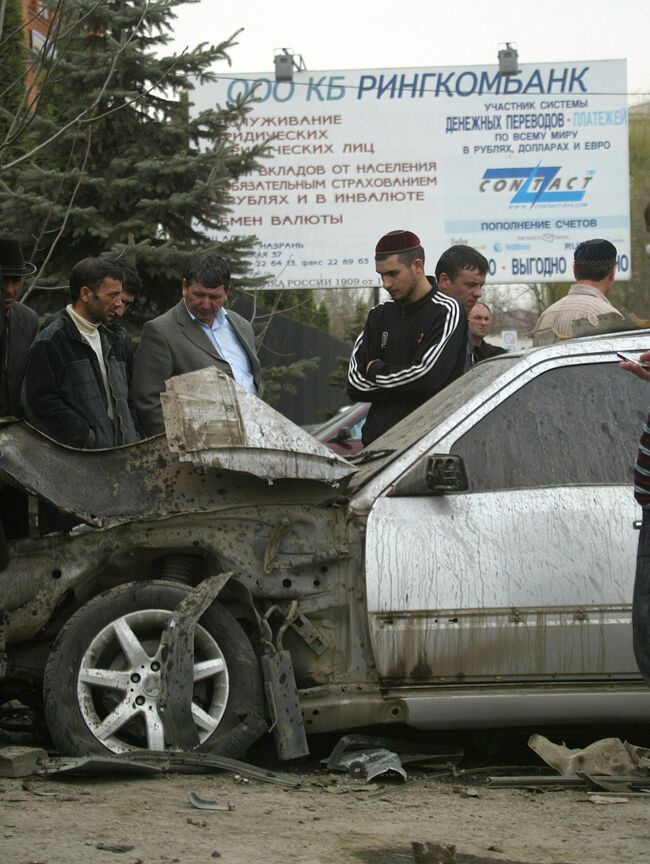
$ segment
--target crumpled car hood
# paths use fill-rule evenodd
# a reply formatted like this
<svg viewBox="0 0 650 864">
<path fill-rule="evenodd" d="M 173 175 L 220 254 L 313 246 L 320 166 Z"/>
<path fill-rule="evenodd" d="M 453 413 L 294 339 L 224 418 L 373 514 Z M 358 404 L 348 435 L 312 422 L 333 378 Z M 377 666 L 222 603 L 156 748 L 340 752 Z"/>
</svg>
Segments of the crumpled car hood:
<svg viewBox="0 0 650 864">
<path fill-rule="evenodd" d="M 23 422 L 0 421 L 0 481 L 19 486 L 88 524 L 103 528 L 139 520 L 163 519 L 185 513 L 211 512 L 281 500 L 309 503 L 323 503 L 337 499 L 356 469 L 260 400 L 238 387 L 231 379 L 215 370 L 202 370 L 169 381 L 164 407 L 168 439 L 162 435 L 123 447 L 100 450 L 79 450 L 55 442 Z"/>
<path fill-rule="evenodd" d="M 211 367 L 169 379 L 166 383 L 166 392 L 161 394 L 165 427 L 170 450 L 179 454 L 179 460 L 201 465 L 248 473 L 272 482 L 281 478 L 310 479 L 336 484 L 355 472 L 355 468 L 305 431 L 240 386 L 232 378 Z"/>
</svg>

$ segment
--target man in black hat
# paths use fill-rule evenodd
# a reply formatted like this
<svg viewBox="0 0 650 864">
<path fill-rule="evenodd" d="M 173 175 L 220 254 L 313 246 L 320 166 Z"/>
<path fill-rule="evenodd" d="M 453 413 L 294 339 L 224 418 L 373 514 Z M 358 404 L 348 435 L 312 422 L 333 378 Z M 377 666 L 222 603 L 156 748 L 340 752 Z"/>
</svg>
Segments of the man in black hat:
<svg viewBox="0 0 650 864">
<path fill-rule="evenodd" d="M 31 263 L 24 260 L 23 253 L 19 242 L 12 238 L 0 238 L 0 269 L 2 298 L 3 322 L 0 335 L 0 416 L 12 415 L 19 416 L 20 410 L 20 392 L 24 375 L 28 351 L 36 335 L 38 328 L 38 317 L 35 311 L 19 302 L 24 286 L 24 277 L 36 273 L 36 267 Z"/>
<path fill-rule="evenodd" d="M 28 351 L 38 331 L 38 317 L 35 311 L 19 302 L 24 286 L 24 277 L 31 275 L 36 271 L 36 266 L 24 260 L 20 244 L 15 238 L 0 238 L 0 416 L 20 416 L 20 394 L 26 366 Z M 13 540 L 28 535 L 28 500 L 25 493 L 10 485 L 1 485 L 0 490 L 0 512 L 5 533 L 8 539 Z"/>
<path fill-rule="evenodd" d="M 610 329 L 620 320 L 621 324 L 625 317 L 606 299 L 614 283 L 617 254 L 616 246 L 604 239 L 593 239 L 581 243 L 576 247 L 574 255 L 574 274 L 576 281 L 569 290 L 568 294 L 547 308 L 538 319 L 533 334 L 533 345 L 545 344 L 549 341 L 546 335 L 551 331 L 556 337 L 565 338 L 573 337 L 573 327 L 576 322 L 587 319 L 596 331 Z"/>
<path fill-rule="evenodd" d="M 466 317 L 459 301 L 438 290 L 433 279 L 425 276 L 424 265 L 425 254 L 419 239 L 412 231 L 391 231 L 380 239 L 375 250 L 376 269 L 391 300 L 371 309 L 364 329 L 356 341 L 349 364 L 347 393 L 353 400 L 372 402 L 361 438 L 365 447 L 463 373 L 466 359 L 468 334 Z"/>
</svg>

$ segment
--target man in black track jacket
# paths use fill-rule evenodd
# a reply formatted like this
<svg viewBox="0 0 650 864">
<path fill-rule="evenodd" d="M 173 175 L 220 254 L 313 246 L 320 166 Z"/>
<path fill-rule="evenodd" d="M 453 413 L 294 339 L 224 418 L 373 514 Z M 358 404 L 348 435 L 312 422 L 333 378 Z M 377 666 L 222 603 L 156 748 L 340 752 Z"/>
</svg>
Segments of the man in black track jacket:
<svg viewBox="0 0 650 864">
<path fill-rule="evenodd" d="M 413 232 L 400 230 L 388 233 L 379 240 L 375 253 L 376 269 L 391 300 L 371 309 L 364 329 L 357 339 L 351 357 L 348 373 L 348 395 L 354 400 L 372 402 L 362 433 L 363 443 L 365 447 L 463 373 L 466 362 L 468 332 L 465 312 L 457 300 L 437 290 L 434 280 L 427 277 L 424 271 L 424 252 L 419 239 Z"/>
</svg>

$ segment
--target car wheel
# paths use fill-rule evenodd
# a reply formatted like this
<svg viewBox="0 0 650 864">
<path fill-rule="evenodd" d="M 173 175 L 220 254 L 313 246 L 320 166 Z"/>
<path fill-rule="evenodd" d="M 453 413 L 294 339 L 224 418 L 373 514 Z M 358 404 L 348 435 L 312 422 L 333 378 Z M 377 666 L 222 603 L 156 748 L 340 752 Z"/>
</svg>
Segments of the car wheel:
<svg viewBox="0 0 650 864">
<path fill-rule="evenodd" d="M 116 753 L 141 749 L 163 750 L 166 746 L 162 721 L 158 709 L 162 665 L 161 637 L 172 613 L 190 589 L 168 582 L 143 582 L 118 586 L 97 596 L 73 615 L 58 634 L 46 665 L 44 680 L 44 706 L 48 728 L 56 748 L 63 754 Z M 194 629 L 194 683 L 192 712 L 200 743 L 198 749 L 233 757 L 241 755 L 261 733 L 259 722 L 250 724 L 257 732 L 242 735 L 242 721 L 264 715 L 263 689 L 257 656 L 241 626 L 224 607 L 215 603 L 206 610 Z"/>
</svg>

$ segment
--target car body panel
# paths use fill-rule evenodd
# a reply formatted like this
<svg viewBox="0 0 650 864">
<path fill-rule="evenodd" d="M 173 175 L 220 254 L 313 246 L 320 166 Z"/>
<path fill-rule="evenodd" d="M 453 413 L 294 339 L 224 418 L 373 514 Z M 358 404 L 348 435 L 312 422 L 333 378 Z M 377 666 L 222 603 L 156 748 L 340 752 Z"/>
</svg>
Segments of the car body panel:
<svg viewBox="0 0 650 864">
<path fill-rule="evenodd" d="M 232 583 L 241 583 L 292 659 L 307 731 L 324 731 L 377 723 L 408 722 L 421 728 L 577 719 L 606 716 L 640 719 L 650 711 L 650 696 L 634 666 L 630 646 L 630 605 L 638 511 L 631 493 L 631 470 L 646 400 L 643 384 L 616 367 L 616 350 L 640 351 L 650 343 L 650 332 L 578 340 L 487 360 L 444 390 L 348 462 L 338 458 L 271 410 L 226 383 L 216 407 L 189 380 L 181 384 L 192 408 L 171 418 L 167 435 L 109 451 L 81 452 L 55 444 L 20 422 L 0 428 L 0 475 L 87 523 L 67 532 L 13 542 L 11 562 L 0 579 L 8 680 L 38 680 L 51 641 L 68 617 L 104 588 L 138 579 L 174 578 L 174 561 L 180 557 L 194 562 L 181 578 L 193 585 L 215 572 L 236 573 L 219 598 L 239 618 L 248 615 Z M 426 485 L 426 468 L 431 455 L 452 453 L 464 460 L 469 489 L 435 496 Z M 584 438 L 586 459 L 564 459 L 574 427 Z M 567 408 L 553 414 L 556 390 L 568 398 Z M 533 398 L 525 395 L 542 382 L 552 382 Z M 586 425 L 585 417 L 600 418 L 601 407 L 609 419 Z M 597 384 L 601 373 L 610 388 L 600 395 Z M 299 612 L 302 630 L 291 625 Z"/>
<path fill-rule="evenodd" d="M 634 524 L 641 516 L 630 490 L 632 465 L 643 416 L 644 384 L 619 370 L 614 350 L 595 352 L 583 344 L 550 358 L 533 354 L 517 375 L 504 376 L 448 419 L 442 438 L 439 427 L 417 444 L 416 458 L 399 466 L 403 473 L 374 500 L 367 525 L 367 560 L 368 598 L 374 654 L 381 679 L 386 683 L 452 680 L 487 680 L 633 678 L 638 675 L 631 644 L 630 607 L 637 537 Z M 585 374 L 581 383 L 585 398 L 598 399 L 604 415 L 611 390 L 630 387 L 629 404 L 624 417 L 612 415 L 610 423 L 625 425 L 625 436 L 601 423 L 579 428 L 577 443 L 566 440 L 573 422 L 566 413 L 580 411 L 578 398 L 546 384 L 546 404 L 533 403 L 528 409 L 557 434 L 540 440 L 539 452 L 544 454 L 550 486 L 540 487 L 539 471 L 519 463 L 507 489 L 477 490 L 438 497 L 423 494 L 414 483 L 426 454 L 462 453 L 468 466 L 473 454 L 456 444 L 516 397 L 512 412 L 526 410 L 526 390 L 558 371 L 563 378 L 589 372 L 598 392 L 588 395 Z M 498 485 L 508 473 L 493 471 L 503 452 L 511 463 L 515 454 L 530 446 L 517 437 L 517 422 L 504 416 L 494 439 L 473 468 L 499 474 Z M 587 451 L 602 439 L 605 446 L 597 452 L 603 463 L 619 461 L 618 474 L 626 483 L 587 482 L 594 465 L 563 465 L 558 453 L 570 446 Z M 559 485 L 563 470 L 576 470 L 564 487 Z M 605 464 L 602 481 L 613 480 Z M 409 487 L 420 494 L 408 495 Z"/>
<path fill-rule="evenodd" d="M 632 523 L 638 515 L 632 496 L 625 502 L 625 488 L 617 487 L 537 490 L 534 496 L 522 491 L 407 498 L 381 498 L 369 515 L 367 535 L 368 603 L 374 654 L 381 679 L 387 682 L 434 682 L 443 679 L 469 680 L 602 677 L 637 675 L 632 651 L 629 602 L 631 594 L 637 536 Z M 594 533 L 594 520 L 603 528 Z"/>
</svg>

